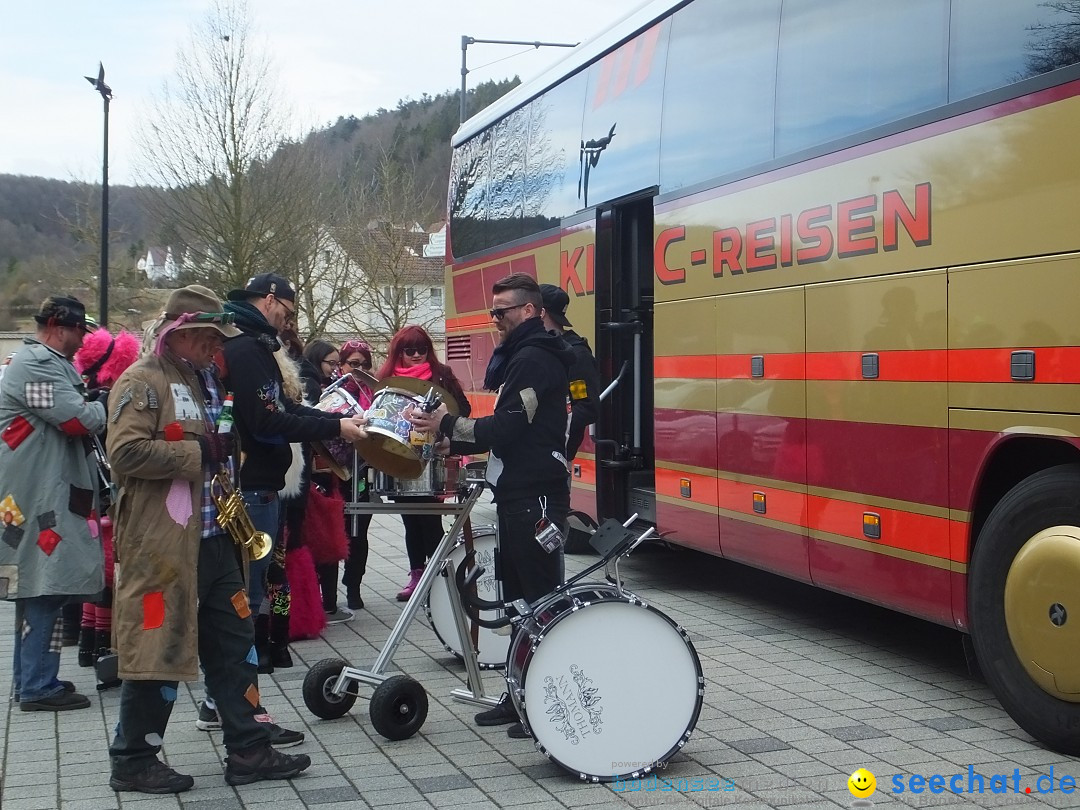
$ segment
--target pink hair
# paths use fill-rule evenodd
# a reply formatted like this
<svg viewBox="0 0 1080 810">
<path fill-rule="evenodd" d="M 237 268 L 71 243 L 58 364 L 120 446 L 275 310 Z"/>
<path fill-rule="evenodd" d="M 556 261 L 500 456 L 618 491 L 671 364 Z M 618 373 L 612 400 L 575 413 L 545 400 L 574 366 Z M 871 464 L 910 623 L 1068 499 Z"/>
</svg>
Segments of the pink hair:
<svg viewBox="0 0 1080 810">
<path fill-rule="evenodd" d="M 112 386 L 119 377 L 138 357 L 140 350 L 140 339 L 126 331 L 119 332 L 115 337 L 104 329 L 99 329 L 86 335 L 81 348 L 75 353 L 74 364 L 81 375 L 91 369 L 91 387 Z M 108 356 L 98 368 L 93 369 L 98 362 L 108 351 Z"/>
</svg>

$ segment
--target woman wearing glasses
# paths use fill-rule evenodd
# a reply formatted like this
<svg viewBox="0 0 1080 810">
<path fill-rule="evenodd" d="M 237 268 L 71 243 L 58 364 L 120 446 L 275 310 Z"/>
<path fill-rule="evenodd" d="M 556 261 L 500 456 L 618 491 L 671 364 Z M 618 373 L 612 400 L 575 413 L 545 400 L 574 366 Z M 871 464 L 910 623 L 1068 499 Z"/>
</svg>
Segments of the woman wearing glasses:
<svg viewBox="0 0 1080 810">
<path fill-rule="evenodd" d="M 394 376 L 408 377 L 431 382 L 447 391 L 456 401 L 460 414 L 467 416 L 472 411 L 460 384 L 450 368 L 439 361 L 429 334 L 421 326 L 409 325 L 400 330 L 391 341 L 387 359 L 377 375 L 380 380 Z M 422 574 L 427 561 L 436 549 L 443 536 L 441 515 L 402 514 L 405 531 L 405 541 L 410 567 L 409 579 L 397 596 L 397 601 L 407 601 L 411 596 Z M 418 502 L 437 502 L 438 498 L 426 496 L 394 499 Z"/>
</svg>

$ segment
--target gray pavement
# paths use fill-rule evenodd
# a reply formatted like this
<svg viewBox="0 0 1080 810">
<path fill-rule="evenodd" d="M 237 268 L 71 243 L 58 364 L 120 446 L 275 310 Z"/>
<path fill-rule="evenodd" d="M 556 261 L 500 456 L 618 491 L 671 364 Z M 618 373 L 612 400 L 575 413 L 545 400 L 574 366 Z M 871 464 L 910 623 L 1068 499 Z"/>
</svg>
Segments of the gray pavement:
<svg viewBox="0 0 1080 810">
<path fill-rule="evenodd" d="M 310 754 L 314 765 L 299 779 L 232 788 L 223 784 L 221 735 L 195 729 L 199 684 L 182 685 L 163 751 L 170 765 L 195 777 L 195 789 L 174 798 L 114 793 L 108 786 L 107 744 L 116 721 L 118 690 L 96 693 L 91 670 L 77 668 L 75 648 L 64 649 L 61 674 L 92 697 L 91 709 L 57 714 L 23 713 L 8 703 L 0 714 L 0 806 L 5 810 L 82 810 L 184 808 L 212 810 L 308 808 L 512 808 L 519 810 L 646 807 L 852 807 L 846 778 L 861 767 L 874 773 L 879 788 L 862 806 L 903 803 L 911 806 L 992 807 L 1015 804 L 1080 808 L 1080 791 L 1062 793 L 1062 776 L 1080 782 L 1080 761 L 1045 749 L 1014 725 L 979 678 L 968 674 L 957 633 L 693 552 L 660 548 L 640 550 L 622 568 L 629 588 L 686 627 L 701 658 L 707 681 L 704 707 L 692 739 L 653 780 L 612 785 L 585 785 L 537 752 L 530 740 L 508 740 L 503 727 L 479 728 L 471 722 L 476 708 L 451 699 L 450 690 L 464 686 L 464 669 L 421 620 L 412 626 L 392 665 L 418 680 L 429 693 L 430 711 L 421 732 L 406 741 L 390 742 L 373 730 L 367 712 L 368 688 L 347 716 L 330 722 L 317 719 L 305 707 L 300 687 L 310 664 L 334 656 L 361 668 L 371 667 L 402 607 L 393 598 L 407 576 L 400 519 L 381 515 L 372 523 L 370 568 L 363 587 L 367 606 L 353 621 L 328 628 L 322 638 L 292 645 L 297 666 L 260 678 L 264 703 L 282 725 L 305 730 L 308 741 L 288 752 Z M 0 694 L 10 694 L 11 632 L 0 635 Z M 944 776 L 944 793 L 910 792 L 912 776 Z M 0 627 L 13 627 L 13 605 L 0 602 Z M 494 672 L 485 674 L 486 691 L 499 695 L 502 680 Z M 474 510 L 474 523 L 493 522 L 489 504 Z M 592 558 L 568 556 L 568 569 L 578 571 Z M 634 710 L 647 725 L 651 708 L 645 701 Z M 1053 772 L 1054 793 L 1044 791 Z"/>
</svg>

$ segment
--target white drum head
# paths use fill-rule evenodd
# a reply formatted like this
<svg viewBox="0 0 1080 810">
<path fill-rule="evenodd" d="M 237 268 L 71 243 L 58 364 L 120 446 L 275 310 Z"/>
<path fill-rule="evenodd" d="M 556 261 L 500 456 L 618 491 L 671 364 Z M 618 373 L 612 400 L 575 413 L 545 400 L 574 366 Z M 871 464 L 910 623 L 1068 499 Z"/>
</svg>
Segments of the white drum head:
<svg viewBox="0 0 1080 810">
<path fill-rule="evenodd" d="M 460 540 L 448 556 L 447 577 L 437 577 L 430 590 L 428 601 L 428 615 L 435 633 L 446 649 L 460 658 L 463 652 L 450 604 L 449 589 L 456 587 L 453 581 L 454 572 L 465 557 L 464 541 Z M 494 566 L 494 554 L 497 544 L 494 526 L 484 526 L 473 529 L 474 548 L 476 552 L 475 563 L 484 567 L 485 571 L 475 584 L 478 598 L 490 601 L 500 601 L 499 584 L 495 577 Z M 478 627 L 478 662 L 482 668 L 505 668 L 508 649 L 512 638 L 511 634 L 501 635 L 490 629 Z M 482 611 L 480 615 L 483 620 L 495 620 L 503 617 L 501 611 Z"/>
<path fill-rule="evenodd" d="M 607 780 L 641 771 L 667 760 L 685 741 L 696 723 L 702 700 L 699 661 L 689 641 L 661 612 L 620 599 L 599 601 L 561 615 L 548 627 L 523 668 L 525 719 L 542 751 L 561 765 L 585 778 Z"/>
</svg>

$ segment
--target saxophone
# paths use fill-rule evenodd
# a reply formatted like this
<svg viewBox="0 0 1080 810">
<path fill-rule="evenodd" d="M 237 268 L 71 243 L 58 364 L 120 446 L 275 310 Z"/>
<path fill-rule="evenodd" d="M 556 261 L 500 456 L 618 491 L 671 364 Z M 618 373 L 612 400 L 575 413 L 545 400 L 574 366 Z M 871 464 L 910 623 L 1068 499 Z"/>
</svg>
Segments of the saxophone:
<svg viewBox="0 0 1080 810">
<path fill-rule="evenodd" d="M 266 533 L 255 530 L 247 511 L 241 494 L 235 490 L 226 469 L 222 467 L 211 483 L 211 498 L 218 510 L 217 523 L 230 534 L 235 543 L 247 550 L 252 559 L 259 560 L 269 554 L 273 546 L 273 538 Z"/>
</svg>

